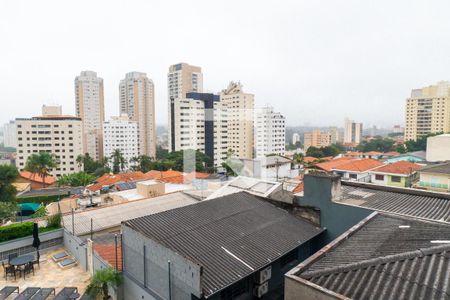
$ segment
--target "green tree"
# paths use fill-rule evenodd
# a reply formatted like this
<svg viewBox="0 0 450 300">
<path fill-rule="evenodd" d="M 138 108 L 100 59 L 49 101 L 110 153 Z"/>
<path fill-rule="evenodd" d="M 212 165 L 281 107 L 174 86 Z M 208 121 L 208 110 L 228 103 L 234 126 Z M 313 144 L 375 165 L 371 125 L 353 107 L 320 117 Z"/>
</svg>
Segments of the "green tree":
<svg viewBox="0 0 450 300">
<path fill-rule="evenodd" d="M 16 167 L 9 165 L 0 165 L 0 202 L 15 202 L 15 196 L 17 192 L 15 188 L 12 184 L 15 180 L 18 177 L 19 173 Z"/>
<path fill-rule="evenodd" d="M 299 140 L 298 142 L 297 142 L 294 144 L 291 143 L 291 144 L 286 145 L 286 150 L 295 150 L 299 148 L 302 148 L 303 145 L 302 144 Z"/>
<path fill-rule="evenodd" d="M 160 145 L 157 145 L 156 150 L 156 159 L 160 160 L 166 158 L 168 154 L 168 150 L 167 149 L 163 149 Z"/>
<path fill-rule="evenodd" d="M 18 204 L 14 201 L 10 202 L 0 202 L 0 224 L 2 224 L 7 220 L 12 218 L 18 214 L 19 208 Z"/>
<path fill-rule="evenodd" d="M 366 140 L 362 141 L 357 147 L 357 150 L 363 152 L 368 152 L 372 151 L 385 152 L 394 151 L 395 148 L 394 143 L 395 143 L 393 139 L 389 138 L 385 138 L 378 136 L 368 141 Z"/>
<path fill-rule="evenodd" d="M 140 171 L 144 173 L 145 173 L 155 168 L 156 164 L 149 156 L 145 155 L 139 155 L 141 156 L 131 158 L 129 163 L 133 166 L 131 168 L 136 171 Z"/>
<path fill-rule="evenodd" d="M 115 270 L 111 268 L 107 268 L 105 269 L 101 269 L 96 271 L 94 275 L 91 279 L 91 281 L 86 290 L 87 293 L 92 297 L 100 297 L 104 300 L 109 300 L 108 285 L 116 289 L 122 282 L 122 277 L 120 273 Z"/>
<path fill-rule="evenodd" d="M 74 187 L 85 186 L 91 183 L 95 180 L 95 176 L 91 174 L 89 174 L 85 172 L 78 172 L 76 173 L 68 174 L 60 176 L 57 182 L 59 187 L 60 186 L 70 186 Z"/>
<path fill-rule="evenodd" d="M 126 161 L 120 149 L 115 149 L 111 155 L 110 160 L 111 158 L 113 172 L 116 174 L 119 173 L 124 170 L 126 165 Z"/>
<path fill-rule="evenodd" d="M 430 137 L 442 134 L 442 132 L 438 133 L 434 133 L 419 137 L 415 140 L 409 140 L 405 142 L 405 144 L 406 152 L 425 151 L 426 151 L 427 139 L 429 137 Z"/>
<path fill-rule="evenodd" d="M 32 154 L 28 159 L 25 166 L 25 170 L 37 174 L 42 177 L 43 181 L 43 187 L 45 187 L 45 178 L 50 175 L 50 170 L 57 167 L 58 163 L 55 157 L 51 154 L 47 152 L 41 152 L 38 154 Z"/>
<path fill-rule="evenodd" d="M 310 156 L 318 158 L 324 157 L 325 156 L 321 148 L 317 148 L 317 147 L 312 146 L 308 148 L 306 152 L 306 156 Z"/>
</svg>

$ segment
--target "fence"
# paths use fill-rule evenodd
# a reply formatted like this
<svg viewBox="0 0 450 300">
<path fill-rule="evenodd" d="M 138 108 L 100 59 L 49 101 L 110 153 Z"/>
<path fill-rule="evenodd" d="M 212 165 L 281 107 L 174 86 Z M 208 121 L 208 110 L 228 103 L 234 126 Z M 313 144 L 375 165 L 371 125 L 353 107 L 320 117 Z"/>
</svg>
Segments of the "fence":
<svg viewBox="0 0 450 300">
<path fill-rule="evenodd" d="M 28 254 L 36 252 L 36 248 L 32 247 L 33 237 L 31 236 L 26 237 L 0 243 L 0 261 L 8 260 L 8 254 L 16 253 L 20 255 Z M 61 247 L 63 244 L 63 229 L 57 229 L 52 231 L 51 231 L 40 234 L 39 236 L 41 243 L 39 250 L 44 251 L 55 249 Z"/>
</svg>

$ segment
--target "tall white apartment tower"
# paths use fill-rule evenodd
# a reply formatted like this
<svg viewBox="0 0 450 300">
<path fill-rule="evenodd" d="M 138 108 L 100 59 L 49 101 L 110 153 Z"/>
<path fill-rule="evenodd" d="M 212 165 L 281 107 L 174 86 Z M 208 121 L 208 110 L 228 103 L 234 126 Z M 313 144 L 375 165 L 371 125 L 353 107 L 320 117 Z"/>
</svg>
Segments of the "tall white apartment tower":
<svg viewBox="0 0 450 300">
<path fill-rule="evenodd" d="M 75 79 L 76 116 L 82 118 L 83 132 L 83 152 L 89 154 L 93 159 L 97 160 L 103 157 L 103 137 L 102 137 L 104 117 L 104 97 L 103 78 L 97 77 L 97 73 L 92 71 L 83 71 Z"/>
<path fill-rule="evenodd" d="M 3 134 L 4 140 L 3 142 L 5 147 L 11 147 L 15 148 L 17 147 L 17 143 L 16 126 L 15 121 L 9 121 L 11 122 L 5 124 L 3 128 Z"/>
<path fill-rule="evenodd" d="M 188 92 L 203 93 L 203 76 L 201 67 L 190 65 L 186 63 L 179 63 L 170 66 L 167 76 L 168 92 L 168 113 L 169 127 L 168 133 L 169 137 L 168 146 L 169 152 L 174 151 L 175 147 L 173 138 L 174 134 L 172 131 L 173 126 L 170 122 L 170 120 L 175 120 L 173 103 L 179 99 L 185 99 Z"/>
<path fill-rule="evenodd" d="M 450 132 L 450 82 L 446 81 L 442 81 L 434 85 L 433 85 L 419 89 L 412 90 L 411 95 L 406 101 L 405 130 L 405 140 L 415 140 L 419 137 L 432 133 L 446 133 Z"/>
<path fill-rule="evenodd" d="M 362 140 L 362 135 L 363 127 L 362 123 L 357 123 L 354 121 L 347 118 L 345 119 L 344 130 L 344 144 L 349 144 L 358 145 Z"/>
<path fill-rule="evenodd" d="M 116 149 L 120 150 L 129 167 L 131 158 L 138 156 L 138 126 L 136 121 L 130 121 L 127 115 L 122 115 L 118 117 L 111 117 L 110 121 L 106 121 L 103 126 L 104 146 L 104 153 L 105 157 L 110 157 Z"/>
<path fill-rule="evenodd" d="M 136 72 L 131 72 L 126 74 L 125 79 L 121 80 L 119 86 L 120 108 L 120 114 L 128 114 L 129 120 L 136 121 L 138 125 L 138 139 L 139 155 L 146 155 L 150 157 L 156 157 L 156 132 L 155 115 L 154 92 L 154 85 L 152 80 L 147 77 L 146 73 Z"/>
<path fill-rule="evenodd" d="M 286 133 L 285 122 L 285 117 L 278 112 L 274 112 L 272 107 L 265 107 L 263 108 L 257 108 L 255 111 L 254 121 L 255 133 L 255 154 L 256 158 L 264 157 L 270 154 L 285 155 L 285 137 Z"/>
<path fill-rule="evenodd" d="M 239 82 L 230 82 L 227 88 L 222 91 L 220 95 L 220 100 L 226 105 L 228 112 L 228 147 L 232 152 L 235 157 L 243 159 L 253 159 L 254 137 L 254 94 L 243 93 L 242 86 Z"/>
</svg>

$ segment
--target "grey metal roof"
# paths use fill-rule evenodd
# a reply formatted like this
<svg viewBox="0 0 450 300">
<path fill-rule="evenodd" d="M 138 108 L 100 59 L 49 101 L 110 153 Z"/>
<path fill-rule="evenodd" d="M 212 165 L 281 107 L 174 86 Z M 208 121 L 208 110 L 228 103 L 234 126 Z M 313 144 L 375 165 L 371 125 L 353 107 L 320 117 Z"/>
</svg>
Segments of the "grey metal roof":
<svg viewBox="0 0 450 300">
<path fill-rule="evenodd" d="M 427 219 L 445 222 L 450 222 L 450 195 L 420 191 L 412 191 L 404 189 L 387 189 L 383 190 L 382 187 L 378 188 L 365 185 L 365 187 L 342 184 L 342 191 L 341 202 L 365 207 L 372 209 Z"/>
<path fill-rule="evenodd" d="M 406 217 L 383 214 L 378 214 L 370 220 L 354 234 L 337 246 L 333 248 L 313 264 L 308 267 L 308 271 L 317 271 L 375 258 L 397 254 L 437 245 L 431 241 L 450 240 L 450 225 Z"/>
<path fill-rule="evenodd" d="M 336 243 L 332 244 L 322 253 L 304 265 L 297 275 L 324 288 L 353 299 L 450 299 L 450 244 L 442 244 L 450 238 L 450 225 L 406 217 L 384 214 L 376 214 L 348 236 L 342 237 Z"/>
<path fill-rule="evenodd" d="M 441 174 L 445 174 L 450 175 L 450 162 L 446 162 L 444 163 L 434 164 L 426 166 L 419 170 L 419 172 L 434 173 Z"/>
<path fill-rule="evenodd" d="M 364 261 L 341 267 L 315 272 L 303 273 L 302 277 L 316 284 L 352 299 L 391 299 L 395 300 L 408 299 L 450 299 L 450 245 L 442 245 L 384 257 Z"/>
<path fill-rule="evenodd" d="M 202 283 L 204 295 L 207 297 L 262 268 L 322 232 L 323 230 L 295 217 L 284 210 L 280 209 L 256 196 L 245 192 L 241 192 L 192 205 L 123 222 L 130 227 L 151 239 L 203 266 L 203 271 Z"/>
</svg>

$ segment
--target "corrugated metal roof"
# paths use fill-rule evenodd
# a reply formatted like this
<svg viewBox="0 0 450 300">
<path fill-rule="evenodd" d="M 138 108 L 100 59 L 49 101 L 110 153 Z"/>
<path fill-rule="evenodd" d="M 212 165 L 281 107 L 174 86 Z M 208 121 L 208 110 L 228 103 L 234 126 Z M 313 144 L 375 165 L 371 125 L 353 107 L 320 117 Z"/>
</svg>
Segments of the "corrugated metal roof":
<svg viewBox="0 0 450 300">
<path fill-rule="evenodd" d="M 352 299 L 391 299 L 395 300 L 408 299 L 450 299 L 450 245 L 443 245 L 385 257 L 352 264 L 342 268 L 336 268 L 313 273 L 306 273 L 301 276 L 316 284 Z"/>
<path fill-rule="evenodd" d="M 202 202 L 195 205 L 185 207 L 128 221 L 124 224 L 202 266 L 204 271 L 202 280 L 204 296 L 209 296 L 262 268 L 322 232 L 322 229 L 314 226 L 265 201 L 258 197 L 244 192 L 238 193 Z"/>
<path fill-rule="evenodd" d="M 427 166 L 422 168 L 419 172 L 430 173 L 434 173 L 441 174 L 450 175 L 450 162 L 444 162 L 446 163 L 442 163 L 430 165 Z"/>
<path fill-rule="evenodd" d="M 429 193 L 423 192 L 411 193 L 413 192 L 389 191 L 372 188 L 346 185 L 342 185 L 342 198 L 341 202 L 360 206 L 382 211 L 427 219 L 445 222 L 450 222 L 450 199 L 444 195 L 441 196 L 437 193 Z"/>
<path fill-rule="evenodd" d="M 450 238 L 450 225 L 398 216 L 379 214 L 370 219 L 351 235 L 334 244 L 315 259 L 311 259 L 311 263 L 306 263 L 297 275 L 319 286 L 353 299 L 450 299 L 450 245 L 441 243 Z"/>
</svg>

